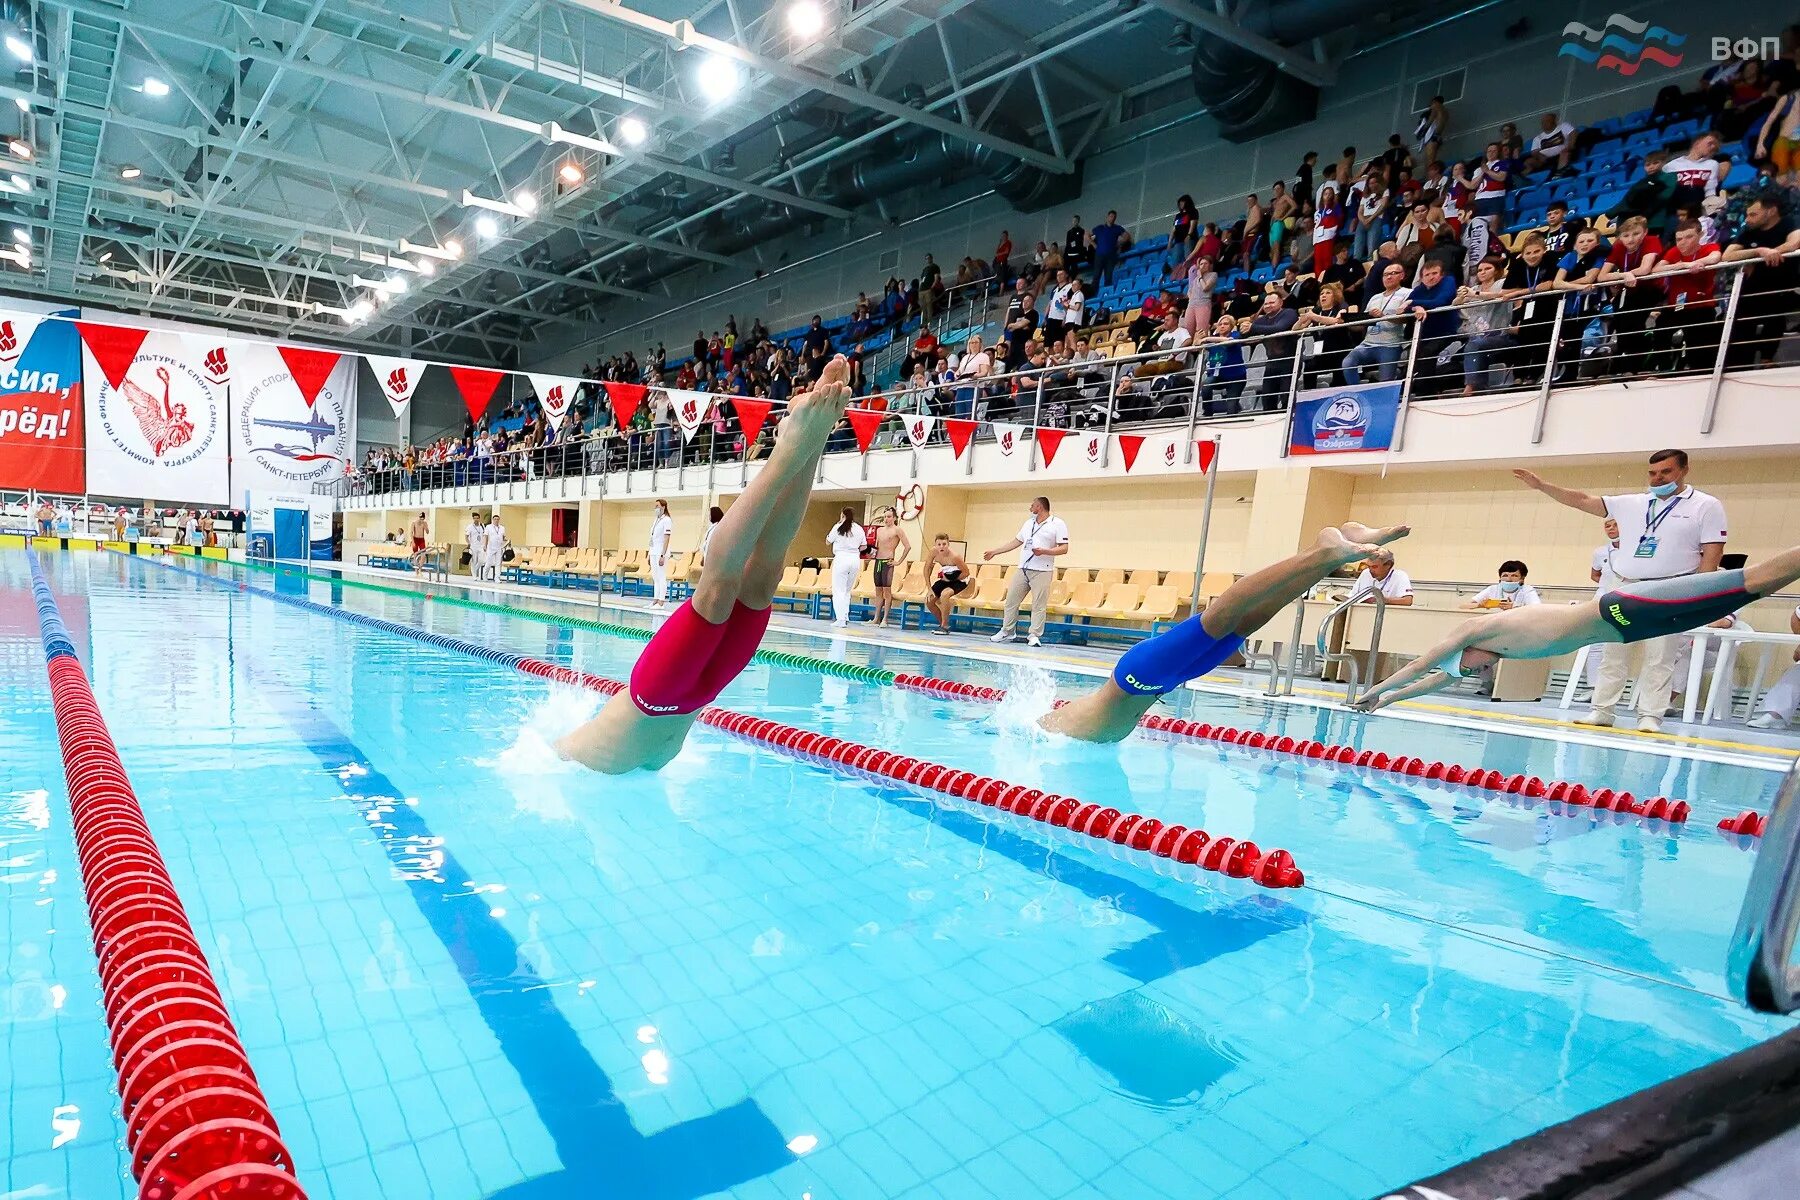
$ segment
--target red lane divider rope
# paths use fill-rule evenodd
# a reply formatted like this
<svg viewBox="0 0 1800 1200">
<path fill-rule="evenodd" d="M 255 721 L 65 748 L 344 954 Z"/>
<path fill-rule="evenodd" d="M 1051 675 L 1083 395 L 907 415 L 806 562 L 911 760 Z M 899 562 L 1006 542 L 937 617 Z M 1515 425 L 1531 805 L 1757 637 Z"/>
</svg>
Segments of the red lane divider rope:
<svg viewBox="0 0 1800 1200">
<path fill-rule="evenodd" d="M 1139 721 L 1139 727 L 1177 737 L 1215 741 L 1313 759 L 1380 770 L 1563 804 L 1575 808 L 1589 807 L 1675 823 L 1686 823 L 1691 811 L 1689 803 L 1661 797 L 1641 802 L 1631 792 L 1604 788 L 1589 790 L 1585 785 L 1522 775 L 1507 776 L 1476 766 L 1465 767 L 1403 756 L 1392 758 L 1385 753 L 1266 734 L 1149 713 Z M 896 675 L 893 685 L 909 690 L 979 702 L 997 702 L 1005 698 L 1006 690 L 917 675 Z"/>
<path fill-rule="evenodd" d="M 767 744 L 797 757 L 815 757 L 839 769 L 884 777 L 1037 820 L 1045 823 L 1272 888 L 1301 887 L 1305 878 L 1287 850 L 1264 851 L 1253 842 L 1213 836 L 1205 831 L 1118 810 L 885 751 L 725 709 L 709 707 L 700 711 L 700 722 Z M 624 689 L 618 682 L 555 664 L 288 594 L 273 592 L 165 563 L 165 567 L 231 588 L 433 645 L 466 653 L 548 680 L 580 686 L 611 695 Z"/>
<path fill-rule="evenodd" d="M 139 1200 L 306 1200 L 286 1148 L 123 768 L 35 555 L 30 557 L 84 891 L 89 912 L 133 1175 L 139 1181 Z"/>
<path fill-rule="evenodd" d="M 1759 838 L 1763 836 L 1766 828 L 1766 817 L 1753 810 L 1743 810 L 1735 816 L 1723 819 L 1717 824 L 1720 830 L 1733 834 L 1746 835 Z"/>
</svg>

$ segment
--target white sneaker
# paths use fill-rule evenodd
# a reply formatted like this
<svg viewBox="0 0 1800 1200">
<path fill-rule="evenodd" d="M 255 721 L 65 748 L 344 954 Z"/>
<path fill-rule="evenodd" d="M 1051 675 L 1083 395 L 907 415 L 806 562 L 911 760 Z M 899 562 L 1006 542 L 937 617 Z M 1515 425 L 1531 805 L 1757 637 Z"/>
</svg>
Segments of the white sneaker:
<svg viewBox="0 0 1800 1200">
<path fill-rule="evenodd" d="M 932 631 L 935 636 L 949 636 L 949 630 L 942 627 L 938 627 Z"/>
<path fill-rule="evenodd" d="M 1003 643 L 1013 641 L 1013 634 L 1003 630 L 991 636 L 991 641 L 995 643 Z"/>
<path fill-rule="evenodd" d="M 1638 732 L 1653 733 L 1662 733 L 1662 720 L 1654 716 L 1645 715 L 1640 717 L 1637 727 Z"/>
<path fill-rule="evenodd" d="M 1771 712 L 1763 712 L 1752 718 L 1748 723 L 1749 728 L 1761 730 L 1778 730 L 1787 728 L 1787 721 L 1777 713 Z"/>
<path fill-rule="evenodd" d="M 1028 645 L 1034 648 L 1042 646 L 1041 638 L 1037 636 L 1031 636 L 1028 640 Z"/>
<path fill-rule="evenodd" d="M 848 623 L 847 620 L 838 620 L 833 622 L 833 626 L 837 628 L 847 628 Z"/>
<path fill-rule="evenodd" d="M 1575 723 L 1585 725 L 1599 727 L 1610 727 L 1614 725 L 1615 719 L 1613 712 L 1609 709 L 1603 709 L 1595 708 L 1575 719 Z"/>
</svg>

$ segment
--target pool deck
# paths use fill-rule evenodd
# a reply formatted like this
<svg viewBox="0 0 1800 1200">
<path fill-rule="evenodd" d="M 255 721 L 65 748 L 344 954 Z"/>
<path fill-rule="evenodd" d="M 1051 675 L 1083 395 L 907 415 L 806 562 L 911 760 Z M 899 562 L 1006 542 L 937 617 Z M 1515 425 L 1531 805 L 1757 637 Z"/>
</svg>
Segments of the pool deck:
<svg viewBox="0 0 1800 1200">
<path fill-rule="evenodd" d="M 1596 729 L 1571 723 L 1586 705 L 1563 710 L 1553 700 L 1495 703 L 1466 693 L 1408 702 L 1384 710 L 1384 715 L 1429 723 L 1482 728 L 1610 749 L 1630 749 L 1786 771 L 1800 755 L 1800 730 L 1758 731 L 1736 721 L 1700 725 L 1667 718 L 1662 733 L 1641 733 L 1633 728 Z M 1106 678 L 1122 651 L 1113 648 L 1052 643 L 1033 649 L 1023 643 L 995 644 L 988 635 L 959 633 L 941 636 L 917 629 L 877 628 L 860 621 L 843 630 L 802 613 L 777 612 L 770 628 L 821 642 L 903 648 L 993 665 L 1034 665 L 1071 675 Z M 555 606 L 546 611 L 656 615 L 647 598 L 581 592 L 508 583 L 483 583 L 454 575 L 447 581 L 430 581 L 480 597 L 510 596 Z M 1342 689 L 1302 680 L 1291 697 L 1264 696 L 1265 674 L 1224 667 L 1189 687 L 1194 691 L 1231 696 L 1250 703 L 1335 707 L 1341 699 Z M 283 564 L 394 583 L 419 581 L 411 572 L 338 563 L 293 562 Z"/>
</svg>

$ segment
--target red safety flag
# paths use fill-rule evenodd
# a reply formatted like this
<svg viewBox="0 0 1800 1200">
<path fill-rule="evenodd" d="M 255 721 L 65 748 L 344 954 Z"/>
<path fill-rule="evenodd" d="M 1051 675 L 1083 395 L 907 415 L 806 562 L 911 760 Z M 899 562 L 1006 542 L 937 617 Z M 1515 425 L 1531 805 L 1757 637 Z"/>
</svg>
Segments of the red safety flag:
<svg viewBox="0 0 1800 1200">
<path fill-rule="evenodd" d="M 1208 472 L 1216 457 L 1218 446 L 1218 441 L 1211 439 L 1199 440 L 1197 444 L 1200 470 L 1204 474 Z"/>
<path fill-rule="evenodd" d="M 1038 445 L 1046 467 L 1051 466 L 1057 451 L 1069 431 L 1063 429 L 1038 427 L 1035 432 Z"/>
<path fill-rule="evenodd" d="M 628 429 L 645 397 L 647 389 L 644 385 L 616 382 L 608 382 L 603 385 L 613 409 L 617 427 L 621 430 Z"/>
<path fill-rule="evenodd" d="M 76 325 L 82 340 L 100 368 L 109 385 L 115 389 L 121 386 L 130 367 L 147 337 L 148 330 L 77 321 Z"/>
<path fill-rule="evenodd" d="M 968 446 L 978 426 L 977 422 L 963 419 L 945 418 L 943 422 L 946 433 L 956 459 L 960 459 Z"/>
<path fill-rule="evenodd" d="M 319 394 L 341 357 L 338 352 L 283 345 L 278 347 L 278 351 L 309 410 L 313 407 Z"/>
<path fill-rule="evenodd" d="M 1145 435 L 1129 434 L 1121 434 L 1117 436 L 1126 472 L 1130 473 L 1145 440 Z"/>
<path fill-rule="evenodd" d="M 882 412 L 847 407 L 845 415 L 855 434 L 858 447 L 861 452 L 866 454 L 870 449 L 874 437 L 886 414 Z"/>
<path fill-rule="evenodd" d="M 735 408 L 744 437 L 746 451 L 753 445 L 772 408 L 772 402 L 741 397 L 733 397 L 732 402 Z"/>
<path fill-rule="evenodd" d="M 448 369 L 463 400 L 472 421 L 479 422 L 504 376 L 504 372 L 482 368 L 449 366 Z"/>
</svg>

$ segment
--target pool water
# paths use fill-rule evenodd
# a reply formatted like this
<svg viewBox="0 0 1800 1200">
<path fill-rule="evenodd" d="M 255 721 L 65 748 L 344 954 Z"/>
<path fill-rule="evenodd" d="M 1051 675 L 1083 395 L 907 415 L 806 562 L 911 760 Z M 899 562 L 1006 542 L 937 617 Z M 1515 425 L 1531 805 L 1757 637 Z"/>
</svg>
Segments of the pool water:
<svg viewBox="0 0 1800 1200">
<path fill-rule="evenodd" d="M 1114 748 L 1052 742 L 1031 733 L 1031 708 L 1082 684 L 891 648 L 835 644 L 844 660 L 1009 685 L 1020 698 L 999 710 L 791 669 L 752 666 L 720 705 L 1291 851 L 1308 876 L 1303 890 L 1267 891 L 946 798 L 837 774 L 704 728 L 665 772 L 605 780 L 556 764 L 543 746 L 598 701 L 495 665 L 117 554 L 42 557 L 134 783 L 313 1200 L 613 1197 L 1366 1197 L 1773 1036 L 1789 1024 L 1746 1012 L 1725 995 L 1721 966 L 1751 856 L 1712 827 L 1720 815 L 1768 804 L 1777 776 L 1745 767 L 1203 696 L 1186 700 L 1198 718 L 1691 800 L 1689 827 L 1554 816 L 1483 794 L 1208 743 L 1138 737 Z M 130 1196 L 24 555 L 0 552 L 0 862 L 10 984 L 0 1196 Z M 641 642 L 304 578 L 182 562 L 191 569 L 623 678 Z M 776 634 L 770 645 L 818 655 L 820 643 Z"/>
</svg>

